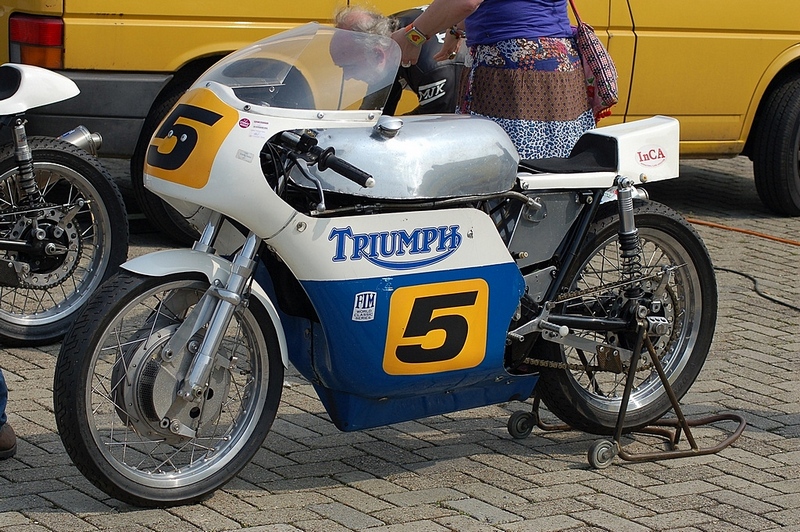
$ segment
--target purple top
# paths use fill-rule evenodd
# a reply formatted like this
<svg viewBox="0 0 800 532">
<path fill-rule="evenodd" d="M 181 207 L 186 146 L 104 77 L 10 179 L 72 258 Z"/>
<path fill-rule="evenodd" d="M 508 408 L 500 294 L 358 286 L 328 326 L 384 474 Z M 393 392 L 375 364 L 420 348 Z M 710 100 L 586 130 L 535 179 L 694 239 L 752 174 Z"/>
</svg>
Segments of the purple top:
<svg viewBox="0 0 800 532">
<path fill-rule="evenodd" d="M 568 18 L 566 0 L 484 0 L 476 11 L 466 19 L 467 42 L 469 46 L 491 44 L 505 40 L 517 38 L 562 37 L 573 37 L 573 32 Z"/>
</svg>

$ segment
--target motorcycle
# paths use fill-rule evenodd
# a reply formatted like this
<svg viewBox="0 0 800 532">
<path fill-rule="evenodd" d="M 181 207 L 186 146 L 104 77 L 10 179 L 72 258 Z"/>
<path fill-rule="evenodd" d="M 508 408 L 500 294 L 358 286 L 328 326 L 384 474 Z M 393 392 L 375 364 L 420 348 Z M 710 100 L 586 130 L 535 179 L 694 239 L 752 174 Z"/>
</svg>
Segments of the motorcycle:
<svg viewBox="0 0 800 532">
<path fill-rule="evenodd" d="M 352 431 L 513 400 L 525 401 L 535 392 L 552 412 L 574 428 L 601 435 L 637 430 L 661 418 L 672 405 L 659 374 L 663 372 L 677 398 L 683 396 L 695 380 L 708 354 L 716 321 L 717 293 L 713 267 L 701 238 L 677 212 L 649 200 L 639 185 L 678 176 L 678 121 L 662 116 L 592 130 L 581 138 L 569 158 L 522 162 L 504 130 L 488 119 L 459 115 L 396 117 L 380 115 L 400 61 L 400 50 L 390 39 L 307 24 L 233 53 L 208 70 L 179 101 L 152 137 L 144 169 L 147 187 L 199 224 L 201 236 L 191 250 L 164 250 L 132 259 L 95 294 L 62 343 L 53 383 L 57 426 L 67 452 L 85 477 L 112 497 L 139 506 L 167 506 L 201 501 L 236 475 L 258 451 L 273 422 L 281 397 L 284 372 L 290 365 L 312 383 L 336 428 Z M 517 438 L 530 432 L 530 417 L 515 417 L 508 430 Z"/>
<path fill-rule="evenodd" d="M 0 343 L 9 346 L 27 346 L 53 343 L 62 337 L 93 291 L 118 268 L 127 257 L 128 241 L 128 221 L 122 197 L 111 177 L 95 156 L 103 138 L 81 126 L 57 138 L 43 137 L 26 137 L 25 112 L 33 108 L 65 100 L 78 94 L 79 90 L 71 80 L 57 73 L 34 66 L 8 63 L 0 66 L 0 123 L 11 130 L 11 143 L 0 148 Z"/>
</svg>

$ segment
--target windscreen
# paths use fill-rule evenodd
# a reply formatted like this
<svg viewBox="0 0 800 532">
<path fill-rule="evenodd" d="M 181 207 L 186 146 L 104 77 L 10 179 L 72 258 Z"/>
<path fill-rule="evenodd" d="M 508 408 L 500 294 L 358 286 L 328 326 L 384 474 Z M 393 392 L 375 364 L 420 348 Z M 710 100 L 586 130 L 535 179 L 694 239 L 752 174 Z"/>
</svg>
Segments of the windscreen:
<svg viewBox="0 0 800 532">
<path fill-rule="evenodd" d="M 212 81 L 230 87 L 237 98 L 248 104 L 291 109 L 351 110 L 359 109 L 377 110 L 383 108 L 396 75 L 400 57 L 400 47 L 388 37 L 348 31 L 311 23 L 260 41 L 229 55 L 206 72 L 194 86 L 200 86 Z"/>
</svg>

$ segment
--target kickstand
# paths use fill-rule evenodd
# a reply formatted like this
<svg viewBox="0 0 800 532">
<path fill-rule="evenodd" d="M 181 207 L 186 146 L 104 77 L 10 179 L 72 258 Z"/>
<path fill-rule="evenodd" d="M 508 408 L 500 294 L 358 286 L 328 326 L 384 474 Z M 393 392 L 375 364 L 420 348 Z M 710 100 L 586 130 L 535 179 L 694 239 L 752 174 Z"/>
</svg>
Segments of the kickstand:
<svg viewBox="0 0 800 532">
<path fill-rule="evenodd" d="M 633 352 L 640 352 L 642 346 L 647 348 L 654 367 L 669 398 L 676 417 L 672 419 L 661 419 L 646 427 L 635 432 L 662 437 L 669 443 L 669 450 L 644 453 L 630 453 L 621 444 L 625 418 L 632 391 L 636 368 L 636 364 L 631 364 L 628 373 L 615 429 L 613 440 L 598 440 L 591 445 L 587 455 L 590 466 L 600 469 L 608 467 L 616 455 L 627 461 L 638 462 L 679 458 L 717 453 L 731 445 L 742 434 L 747 424 L 742 416 L 734 413 L 715 415 L 692 419 L 687 419 L 684 415 L 655 350 L 643 327 L 641 327 L 637 340 L 637 349 Z M 539 415 L 540 397 L 535 393 L 531 412 L 514 412 L 509 419 L 508 426 L 509 433 L 516 438 L 524 437 L 530 434 L 534 424 L 544 431 L 571 430 L 567 424 L 550 424 L 542 421 Z M 716 423 L 721 421 L 733 421 L 739 424 L 729 436 L 715 446 L 702 448 L 698 446 L 690 428 Z M 683 433 L 691 448 L 682 450 L 677 448 Z"/>
</svg>

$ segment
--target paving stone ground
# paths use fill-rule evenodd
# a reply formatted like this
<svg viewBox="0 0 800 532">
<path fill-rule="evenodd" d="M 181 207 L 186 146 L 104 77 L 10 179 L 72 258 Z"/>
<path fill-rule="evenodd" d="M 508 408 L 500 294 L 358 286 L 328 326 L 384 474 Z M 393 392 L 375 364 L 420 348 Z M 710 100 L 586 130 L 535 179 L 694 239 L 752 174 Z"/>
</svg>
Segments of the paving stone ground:
<svg viewBox="0 0 800 532">
<path fill-rule="evenodd" d="M 652 197 L 675 208 L 695 222 L 718 268 L 719 316 L 713 348 L 697 382 L 681 402 L 689 416 L 736 412 L 746 417 L 749 426 L 736 444 L 714 455 L 639 463 L 616 460 L 608 469 L 596 470 L 588 466 L 585 453 L 596 437 L 580 433 L 536 430 L 527 440 L 513 440 L 505 429 L 509 413 L 525 406 L 519 403 L 492 406 L 354 433 L 341 433 L 331 424 L 310 385 L 294 374 L 288 377 L 276 423 L 257 457 L 237 478 L 202 504 L 159 510 L 133 508 L 104 495 L 85 480 L 69 460 L 56 433 L 52 403 L 52 376 L 59 345 L 30 349 L 0 349 L 0 360 L 10 387 L 9 419 L 20 439 L 17 457 L 0 463 L 0 530 L 45 531 L 123 530 L 128 531 L 220 530 L 295 531 L 421 531 L 680 530 L 691 531 L 800 529 L 800 312 L 756 294 L 751 276 L 764 294 L 796 306 L 800 300 L 800 246 L 767 238 L 771 236 L 800 242 L 800 218 L 781 218 L 766 211 L 757 199 L 749 160 L 738 158 L 720 161 L 685 161 L 681 179 L 649 187 Z M 131 254 L 138 254 L 170 245 L 134 214 Z M 698 428 L 695 435 L 701 443 L 716 441 L 722 431 Z M 659 443 L 640 436 L 627 441 L 631 450 L 651 448 Z M 108 160 L 125 188 L 125 165 Z"/>
</svg>

